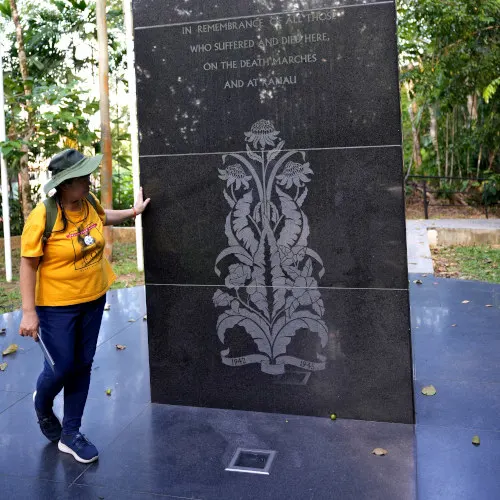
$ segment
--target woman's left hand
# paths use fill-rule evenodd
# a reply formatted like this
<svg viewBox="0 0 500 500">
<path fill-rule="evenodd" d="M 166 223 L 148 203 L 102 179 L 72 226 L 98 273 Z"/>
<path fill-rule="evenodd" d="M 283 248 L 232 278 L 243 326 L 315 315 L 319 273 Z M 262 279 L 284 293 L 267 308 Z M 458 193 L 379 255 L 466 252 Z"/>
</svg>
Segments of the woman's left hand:
<svg viewBox="0 0 500 500">
<path fill-rule="evenodd" d="M 150 197 L 145 200 L 144 201 L 143 193 L 143 189 L 144 188 L 140 187 L 136 202 L 135 201 L 134 208 L 137 214 L 138 215 L 143 213 L 150 201 Z"/>
</svg>

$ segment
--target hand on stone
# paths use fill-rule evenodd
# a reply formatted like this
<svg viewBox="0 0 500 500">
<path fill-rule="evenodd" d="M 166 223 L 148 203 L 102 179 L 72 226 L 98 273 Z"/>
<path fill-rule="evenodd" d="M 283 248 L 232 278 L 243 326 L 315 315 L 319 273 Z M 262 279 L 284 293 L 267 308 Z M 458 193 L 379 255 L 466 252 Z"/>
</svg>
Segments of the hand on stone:
<svg viewBox="0 0 500 500">
<path fill-rule="evenodd" d="M 143 213 L 150 201 L 150 197 L 145 200 L 144 201 L 143 193 L 143 189 L 144 188 L 140 187 L 136 202 L 134 205 L 135 210 L 137 214 L 138 215 Z"/>
</svg>

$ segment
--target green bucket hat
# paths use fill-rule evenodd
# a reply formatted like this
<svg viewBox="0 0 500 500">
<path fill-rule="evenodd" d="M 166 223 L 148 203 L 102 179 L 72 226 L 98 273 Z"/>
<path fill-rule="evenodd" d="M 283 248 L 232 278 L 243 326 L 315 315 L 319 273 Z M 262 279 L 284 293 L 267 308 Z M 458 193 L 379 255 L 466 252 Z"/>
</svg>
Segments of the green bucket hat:
<svg viewBox="0 0 500 500">
<path fill-rule="evenodd" d="M 73 149 L 67 149 L 54 156 L 49 163 L 48 170 L 52 172 L 52 177 L 43 189 L 45 194 L 65 181 L 74 178 L 87 176 L 96 170 L 99 166 L 103 157 L 101 154 L 91 157 L 86 157 L 81 153 Z"/>
</svg>

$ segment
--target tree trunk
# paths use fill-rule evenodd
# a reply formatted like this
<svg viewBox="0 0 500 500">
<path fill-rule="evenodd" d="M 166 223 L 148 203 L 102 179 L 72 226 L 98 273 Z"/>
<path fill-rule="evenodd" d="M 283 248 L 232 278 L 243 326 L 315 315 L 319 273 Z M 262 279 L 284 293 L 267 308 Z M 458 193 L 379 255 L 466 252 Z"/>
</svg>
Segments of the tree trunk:
<svg viewBox="0 0 500 500">
<path fill-rule="evenodd" d="M 416 102 L 412 101 L 408 108 L 412 128 L 413 146 L 413 154 L 415 165 L 416 170 L 419 170 L 422 164 L 421 149 L 419 133 L 416 122 L 417 118 L 418 110 Z"/>
<path fill-rule="evenodd" d="M 491 171 L 493 170 L 493 165 L 497 152 L 497 150 L 491 150 L 489 154 L 489 158 L 488 161 L 489 165 L 488 166 L 488 170 Z"/>
<path fill-rule="evenodd" d="M 28 115 L 28 126 L 23 135 L 23 141 L 28 142 L 31 138 L 33 131 L 33 113 L 30 96 L 31 96 L 31 90 L 29 84 L 29 78 L 26 55 L 24 47 L 24 40 L 23 33 L 16 4 L 16 0 L 10 0 L 10 4 L 12 13 L 12 17 L 16 30 L 16 37 L 18 48 L 18 54 L 21 74 L 23 80 L 24 94 L 26 98 L 25 108 Z M 29 179 L 29 166 L 28 162 L 29 148 L 24 142 L 21 148 L 23 155 L 20 160 L 20 177 L 21 183 L 20 190 L 24 221 L 26 220 L 33 207 L 31 197 L 31 191 Z"/>
<path fill-rule="evenodd" d="M 429 109 L 430 113 L 430 135 L 434 148 L 436 155 L 436 164 L 437 168 L 438 176 L 441 177 L 440 152 L 439 148 L 438 135 L 438 131 L 436 113 L 434 107 L 430 105 Z"/>
<path fill-rule="evenodd" d="M 445 177 L 448 177 L 448 169 L 449 149 L 448 151 L 449 143 L 449 115 L 447 112 L 446 119 L 446 126 L 445 147 Z"/>
<path fill-rule="evenodd" d="M 476 177 L 479 178 L 480 174 L 480 165 L 482 157 L 482 150 L 483 146 L 481 145 L 480 147 L 479 154 L 477 162 L 477 166 Z"/>
</svg>

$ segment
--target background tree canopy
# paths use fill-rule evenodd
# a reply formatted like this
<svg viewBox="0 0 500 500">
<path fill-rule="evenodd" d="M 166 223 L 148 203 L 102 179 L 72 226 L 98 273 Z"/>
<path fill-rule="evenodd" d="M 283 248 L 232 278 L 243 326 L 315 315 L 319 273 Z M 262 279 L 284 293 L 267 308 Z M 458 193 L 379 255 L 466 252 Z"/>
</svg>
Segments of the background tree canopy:
<svg viewBox="0 0 500 500">
<path fill-rule="evenodd" d="M 458 177 L 464 181 L 440 181 L 437 187 L 444 196 L 455 186 L 476 189 L 480 201 L 489 203 L 500 200 L 500 120 L 499 116 L 500 82 L 500 0 L 399 0 L 397 4 L 400 54 L 401 91 L 406 174 Z M 17 6 L 26 55 L 27 79 L 22 76 L 12 8 L 16 0 L 0 0 L 0 29 L 8 39 L 8 50 L 4 59 L 4 69 L 8 139 L 1 147 L 7 159 L 11 181 L 16 181 L 25 155 L 32 175 L 36 175 L 37 168 L 61 148 L 73 147 L 93 155 L 99 148 L 99 137 L 95 3 L 90 0 L 17 0 Z M 114 204 L 117 209 L 133 204 L 130 165 L 130 145 L 126 100 L 117 96 L 126 90 L 122 0 L 108 0 L 108 25 L 113 133 Z M 22 228 L 22 213 L 19 201 L 11 199 L 13 230 L 18 233 Z M 471 177 L 489 178 L 488 182 L 474 183 L 464 182 Z M 30 197 L 36 202 L 39 193 L 29 192 Z"/>
</svg>

